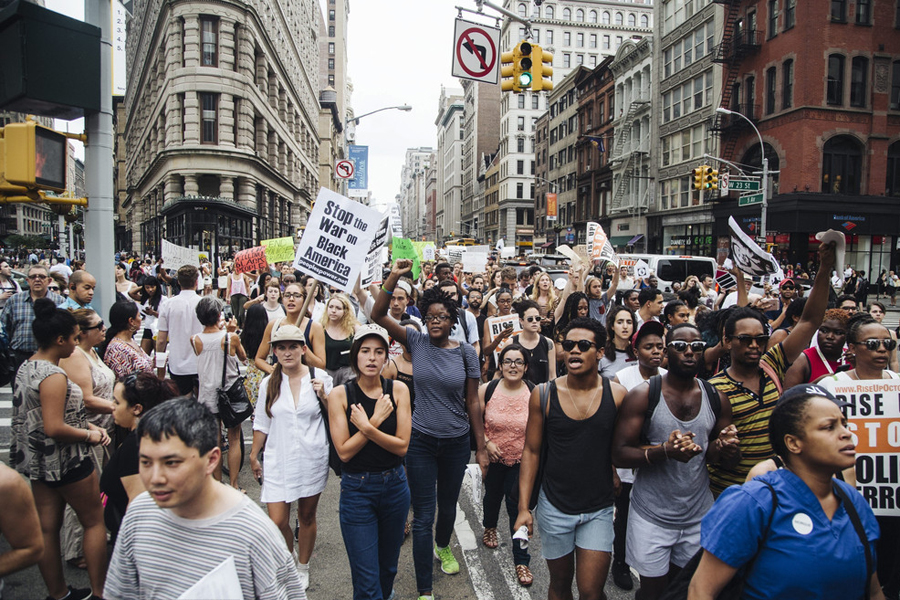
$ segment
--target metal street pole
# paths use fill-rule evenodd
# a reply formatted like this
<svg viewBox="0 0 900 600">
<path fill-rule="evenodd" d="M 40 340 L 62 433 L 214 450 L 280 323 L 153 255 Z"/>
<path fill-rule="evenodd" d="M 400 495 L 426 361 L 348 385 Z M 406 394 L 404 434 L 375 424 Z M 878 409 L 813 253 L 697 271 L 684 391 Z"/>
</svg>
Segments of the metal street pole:
<svg viewBox="0 0 900 600">
<path fill-rule="evenodd" d="M 111 3 L 107 0 L 85 0 L 85 22 L 101 28 L 100 63 L 100 111 L 86 116 L 85 121 L 85 133 L 87 137 L 85 148 L 85 186 L 89 204 L 85 211 L 84 228 L 92 234 L 85 236 L 86 267 L 98 281 L 93 305 L 101 317 L 106 316 L 115 299 L 115 274 L 112 262 L 115 252 L 114 236 L 113 167 L 113 149 L 112 80 Z"/>
<path fill-rule="evenodd" d="M 767 229 L 768 182 L 768 160 L 765 154 L 765 149 L 762 137 L 758 129 L 755 125 L 748 117 L 741 113 L 721 107 L 716 109 L 717 113 L 728 115 L 736 115 L 742 118 L 748 122 L 755 132 L 759 140 L 762 163 L 762 191 L 761 218 L 760 227 L 761 231 L 760 235 L 763 237 L 764 243 Z"/>
</svg>

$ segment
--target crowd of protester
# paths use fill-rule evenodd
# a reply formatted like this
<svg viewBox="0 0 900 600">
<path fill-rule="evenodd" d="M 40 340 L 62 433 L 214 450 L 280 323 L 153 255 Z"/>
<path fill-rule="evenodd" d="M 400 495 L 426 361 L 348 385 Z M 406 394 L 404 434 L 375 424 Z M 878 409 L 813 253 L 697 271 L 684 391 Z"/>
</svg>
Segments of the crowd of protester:
<svg viewBox="0 0 900 600">
<path fill-rule="evenodd" d="M 679 584 L 691 599 L 715 598 L 739 573 L 745 598 L 897 598 L 900 591 L 900 518 L 876 517 L 855 488 L 853 444 L 841 401 L 815 382 L 898 378 L 897 333 L 880 324 L 888 308 L 870 295 L 864 272 L 836 273 L 834 247 L 822 245 L 816 264 L 751 294 L 751 280 L 735 268 L 733 289 L 722 289 L 711 275 L 689 277 L 663 294 L 654 275 L 637 279 L 627 266 L 574 264 L 560 282 L 535 263 L 518 268 L 491 260 L 480 273 L 466 273 L 460 264 L 426 262 L 414 277 L 412 261 L 398 259 L 384 274 L 384 282 L 346 292 L 323 286 L 284 263 L 262 272 L 236 273 L 228 260 L 214 270 L 209 261 L 170 270 L 159 261 L 115 257 L 116 301 L 104 316 L 93 309 L 96 280 L 82 265 L 22 257 L 29 289 L 22 291 L 7 260 L 0 260 L 0 313 L 14 393 L 10 466 L 0 468 L 0 489 L 6 502 L 0 528 L 13 550 L 0 556 L 0 577 L 37 563 L 50 599 L 177 597 L 193 586 L 211 585 L 207 575 L 221 568 L 234 570 L 245 598 L 304 598 L 315 569 L 318 504 L 332 470 L 340 475 L 340 527 L 349 559 L 354 600 L 392 600 L 401 546 L 409 535 L 419 600 L 434 598 L 434 560 L 446 575 L 461 571 L 451 541 L 466 465 L 475 464 L 484 480 L 482 545 L 490 552 L 508 544 L 518 584 L 533 585 L 527 536 L 539 535 L 551 599 L 571 598 L 573 581 L 583 599 L 601 599 L 608 574 L 620 589 L 632 589 L 639 574 L 639 600 L 655 600 Z M 239 485 L 243 454 L 242 424 L 225 423 L 220 392 L 241 381 L 254 408 L 248 470 L 260 485 L 261 510 Z M 63 561 L 88 569 L 90 589 L 73 589 L 64 579 Z M 893 302 L 898 280 L 891 271 L 878 278 L 878 291 Z"/>
</svg>

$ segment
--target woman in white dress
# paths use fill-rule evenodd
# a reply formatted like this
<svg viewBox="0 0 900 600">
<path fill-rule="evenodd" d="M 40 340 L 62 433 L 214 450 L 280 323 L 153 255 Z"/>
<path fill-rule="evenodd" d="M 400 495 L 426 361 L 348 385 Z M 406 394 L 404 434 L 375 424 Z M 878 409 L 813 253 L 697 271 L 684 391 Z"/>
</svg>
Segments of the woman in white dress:
<svg viewBox="0 0 900 600">
<path fill-rule="evenodd" d="M 304 331 L 293 325 L 283 325 L 272 333 L 270 342 L 277 362 L 272 373 L 261 382 L 253 426 L 254 432 L 250 463 L 254 475 L 262 484 L 260 500 L 267 504 L 268 514 L 284 535 L 289 551 L 293 553 L 293 535 L 289 522 L 291 503 L 297 501 L 299 525 L 296 560 L 304 589 L 309 584 L 309 561 L 315 543 L 317 506 L 328 477 L 328 449 L 327 434 L 323 416 L 323 404 L 332 387 L 332 379 L 323 368 L 312 371 L 302 361 L 306 351 Z M 265 471 L 259 461 L 259 453 L 265 449 Z"/>
</svg>

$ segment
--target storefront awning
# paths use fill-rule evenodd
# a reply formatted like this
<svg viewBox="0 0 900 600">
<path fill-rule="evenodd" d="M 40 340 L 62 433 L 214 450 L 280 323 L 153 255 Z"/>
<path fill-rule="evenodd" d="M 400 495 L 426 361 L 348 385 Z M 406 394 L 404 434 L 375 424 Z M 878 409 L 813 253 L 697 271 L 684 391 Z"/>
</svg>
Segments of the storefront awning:
<svg viewBox="0 0 900 600">
<path fill-rule="evenodd" d="M 633 245 L 637 243 L 643 236 L 644 235 L 639 233 L 629 240 L 626 245 Z"/>
<path fill-rule="evenodd" d="M 620 246 L 629 244 L 630 237 L 626 235 L 627 236 L 613 236 L 609 238 L 610 243 L 614 246 Z"/>
<path fill-rule="evenodd" d="M 548 248 L 554 245 L 554 242 L 550 241 L 552 242 L 547 242 L 541 245 L 540 247 L 543 248 Z"/>
</svg>

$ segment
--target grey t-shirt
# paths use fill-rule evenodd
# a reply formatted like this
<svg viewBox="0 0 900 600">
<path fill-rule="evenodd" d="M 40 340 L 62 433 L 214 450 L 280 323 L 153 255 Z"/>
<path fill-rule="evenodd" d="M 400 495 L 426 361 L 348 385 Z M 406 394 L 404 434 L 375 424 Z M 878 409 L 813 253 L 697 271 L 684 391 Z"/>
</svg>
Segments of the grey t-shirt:
<svg viewBox="0 0 900 600">
<path fill-rule="evenodd" d="M 604 356 L 601 360 L 598 367 L 599 373 L 606 378 L 611 379 L 621 370 L 629 366 L 637 364 L 636 360 L 629 358 L 626 352 L 617 350 L 615 354 L 615 359 L 611 360 Z"/>
<path fill-rule="evenodd" d="M 695 434 L 694 441 L 704 450 L 686 463 L 674 460 L 640 467 L 636 474 L 631 496 L 631 506 L 641 517 L 654 524 L 667 529 L 683 529 L 698 524 L 715 502 L 709 487 L 709 476 L 705 460 L 710 432 L 715 428 L 716 418 L 707 398 L 705 389 L 698 381 L 702 396 L 702 404 L 698 415 L 690 421 L 681 421 L 672 414 L 662 394 L 652 417 L 649 432 L 650 443 L 656 445 L 664 442 L 674 430 L 689 431 Z"/>
</svg>

